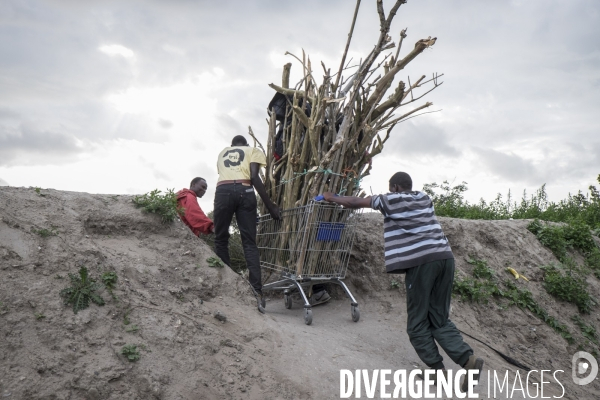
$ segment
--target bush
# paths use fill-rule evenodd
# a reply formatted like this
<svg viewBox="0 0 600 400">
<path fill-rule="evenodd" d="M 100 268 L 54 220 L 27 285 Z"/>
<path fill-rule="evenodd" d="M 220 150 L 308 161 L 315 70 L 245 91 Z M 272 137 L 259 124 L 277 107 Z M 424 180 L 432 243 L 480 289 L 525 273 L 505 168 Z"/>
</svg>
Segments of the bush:
<svg viewBox="0 0 600 400">
<path fill-rule="evenodd" d="M 172 189 L 168 189 L 166 193 L 162 196 L 160 190 L 156 189 L 148 193 L 139 196 L 135 196 L 132 200 L 134 204 L 137 208 L 142 208 L 143 211 L 156 214 L 160 216 L 163 223 L 168 223 L 174 221 L 179 215 L 183 215 L 185 211 L 184 209 L 178 206 L 176 193 Z"/>
<path fill-rule="evenodd" d="M 104 305 L 105 303 L 101 296 L 96 292 L 103 286 L 88 276 L 88 271 L 86 267 L 82 266 L 79 271 L 79 275 L 69 273 L 68 275 L 70 280 L 71 286 L 60 291 L 59 295 L 63 298 L 65 305 L 72 304 L 75 315 L 79 311 L 85 309 L 89 306 L 89 302 L 91 301 L 100 306 Z"/>
<path fill-rule="evenodd" d="M 121 354 L 125 356 L 130 362 L 134 362 L 140 359 L 140 355 L 139 350 L 138 350 L 136 345 L 130 344 L 126 344 L 121 350 Z"/>
<path fill-rule="evenodd" d="M 514 201 L 510 190 L 505 201 L 500 193 L 489 203 L 482 199 L 477 203 L 472 204 L 464 199 L 464 194 L 468 189 L 466 182 L 453 186 L 445 180 L 441 185 L 434 183 L 424 184 L 423 191 L 428 194 L 434 203 L 436 214 L 441 216 L 470 219 L 540 219 L 545 221 L 566 222 L 577 220 L 594 230 L 600 232 L 600 193 L 596 187 L 592 185 L 588 186 L 589 194 L 584 194 L 580 191 L 575 195 L 569 195 L 567 199 L 557 202 L 549 202 L 544 184 L 529 197 L 524 191 L 520 202 Z M 600 174 L 597 179 L 600 184 Z"/>
<path fill-rule="evenodd" d="M 547 292 L 561 300 L 567 301 L 576 305 L 581 313 L 590 313 L 591 309 L 595 302 L 588 291 L 588 285 L 585 278 L 577 269 L 573 268 L 572 261 L 569 261 L 570 269 L 567 271 L 562 270 L 557 267 L 552 265 L 541 267 L 544 271 L 544 286 Z"/>
</svg>

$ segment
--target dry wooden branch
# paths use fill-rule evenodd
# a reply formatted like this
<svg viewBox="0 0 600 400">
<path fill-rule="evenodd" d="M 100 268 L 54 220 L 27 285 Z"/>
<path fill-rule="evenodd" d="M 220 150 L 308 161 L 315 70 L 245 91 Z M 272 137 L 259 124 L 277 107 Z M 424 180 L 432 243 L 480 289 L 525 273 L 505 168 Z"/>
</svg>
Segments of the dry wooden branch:
<svg viewBox="0 0 600 400">
<path fill-rule="evenodd" d="M 269 138 L 267 144 L 267 172 L 265 185 L 270 195 L 284 209 L 306 204 L 314 196 L 323 191 L 331 191 L 348 195 L 365 195 L 361 188 L 360 181 L 370 173 L 373 157 L 381 152 L 395 125 L 418 114 L 433 103 L 428 102 L 398 116 L 395 112 L 404 106 L 420 99 L 442 84 L 439 79 L 443 74 L 434 74 L 427 81 L 424 75 L 415 82 L 394 81 L 400 72 L 426 49 L 434 45 L 437 39 L 429 37 L 416 42 L 414 48 L 404 55 L 399 54 L 408 29 L 402 29 L 397 46 L 392 42 L 389 32 L 392 20 L 405 0 L 396 0 L 386 16 L 382 0 L 377 0 L 376 8 L 379 18 L 379 36 L 372 50 L 361 60 L 354 73 L 346 77 L 341 76 L 351 62 L 346 60 L 353 35 L 361 0 L 357 0 L 350 29 L 338 70 L 334 75 L 321 61 L 324 75 L 320 85 L 314 80 L 310 57 L 302 50 L 302 57 L 287 53 L 300 63 L 302 77 L 296 86 L 292 88 L 289 82 L 291 63 L 284 66 L 281 86 L 273 84 L 268 85 L 275 91 L 285 96 L 287 104 L 277 117 L 273 109 L 269 121 Z M 288 235 L 282 235 L 281 240 L 288 240 Z M 388 94 L 393 85 L 395 90 Z M 387 50 L 395 47 L 393 53 Z"/>
</svg>

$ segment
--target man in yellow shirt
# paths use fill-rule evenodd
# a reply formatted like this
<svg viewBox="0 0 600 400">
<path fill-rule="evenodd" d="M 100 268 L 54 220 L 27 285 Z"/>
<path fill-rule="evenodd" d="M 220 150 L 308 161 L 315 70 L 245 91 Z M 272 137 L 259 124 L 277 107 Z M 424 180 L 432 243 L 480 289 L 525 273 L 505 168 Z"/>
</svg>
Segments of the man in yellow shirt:
<svg viewBox="0 0 600 400">
<path fill-rule="evenodd" d="M 233 138 L 231 146 L 222 150 L 218 157 L 217 166 L 219 177 L 215 194 L 214 209 L 215 252 L 225 264 L 230 265 L 230 260 L 228 247 L 229 229 L 234 214 L 235 214 L 241 237 L 250 283 L 260 298 L 260 303 L 264 308 L 264 302 L 262 292 L 261 272 L 258 249 L 256 245 L 257 219 L 257 202 L 255 191 L 256 190 L 269 211 L 273 219 L 280 220 L 280 209 L 268 196 L 263 183 L 259 175 L 260 168 L 267 165 L 265 155 L 261 150 L 249 146 L 244 136 L 238 135 Z"/>
</svg>

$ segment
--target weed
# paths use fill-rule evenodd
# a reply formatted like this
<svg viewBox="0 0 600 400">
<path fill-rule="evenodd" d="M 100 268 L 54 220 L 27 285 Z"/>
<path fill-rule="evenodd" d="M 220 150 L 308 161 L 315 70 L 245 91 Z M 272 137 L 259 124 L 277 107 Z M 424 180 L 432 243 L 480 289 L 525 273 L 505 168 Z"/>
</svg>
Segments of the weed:
<svg viewBox="0 0 600 400">
<path fill-rule="evenodd" d="M 461 299 L 476 302 L 482 302 L 487 304 L 490 297 L 494 295 L 499 295 L 499 289 L 496 283 L 490 280 L 478 280 L 469 277 L 462 279 L 455 279 L 453 289 L 456 294 L 460 295 Z"/>
<path fill-rule="evenodd" d="M 583 336 L 591 341 L 596 344 L 598 344 L 598 339 L 599 339 L 598 335 L 594 326 L 585 324 L 582 318 L 578 315 L 575 315 L 571 318 L 575 324 L 580 328 Z"/>
<path fill-rule="evenodd" d="M 101 280 L 103 284 L 111 296 L 115 301 L 118 301 L 118 299 L 116 295 L 115 295 L 113 291 L 116 286 L 118 279 L 116 272 L 112 271 L 105 271 L 101 276 Z"/>
<path fill-rule="evenodd" d="M 580 250 L 585 253 L 588 253 L 597 248 L 592 236 L 590 227 L 580 219 L 572 219 L 563 229 L 564 236 L 569 246 Z"/>
<path fill-rule="evenodd" d="M 548 312 L 535 301 L 532 294 L 529 290 L 517 287 L 513 282 L 507 281 L 505 283 L 507 289 L 501 292 L 502 297 L 508 299 L 510 303 L 515 305 L 523 309 L 527 309 L 540 318 L 563 337 L 569 344 L 573 344 L 574 340 L 566 325 L 561 323 L 555 318 L 549 315 Z"/>
<path fill-rule="evenodd" d="M 139 329 L 140 328 L 136 325 L 134 324 L 125 327 L 125 331 L 131 333 L 136 333 Z"/>
<path fill-rule="evenodd" d="M 57 274 L 53 277 L 56 279 L 64 279 L 64 276 L 60 275 L 61 274 Z"/>
<path fill-rule="evenodd" d="M 487 303 L 492 296 L 499 298 L 505 298 L 508 302 L 508 306 L 514 305 L 520 308 L 529 310 L 541 319 L 561 335 L 570 344 L 574 344 L 574 339 L 570 333 L 566 325 L 561 323 L 553 317 L 549 316 L 548 312 L 535 301 L 532 294 L 529 290 L 517 287 L 514 282 L 506 280 L 500 283 L 496 277 L 493 270 L 487 266 L 487 262 L 483 260 L 471 259 L 467 262 L 474 265 L 473 275 L 477 275 L 475 279 L 470 277 L 462 278 L 455 278 L 453 288 L 453 292 L 461 297 L 462 300 L 470 300 L 468 301 Z"/>
<path fill-rule="evenodd" d="M 115 271 L 107 271 L 102 274 L 101 277 L 102 282 L 107 289 L 109 290 L 113 290 L 118 280 L 118 277 Z"/>
<path fill-rule="evenodd" d="M 57 231 L 55 227 L 50 228 L 52 229 L 47 229 L 45 228 L 37 230 L 35 230 L 33 231 L 41 236 L 41 237 L 46 238 L 52 236 L 57 236 L 59 232 Z"/>
<path fill-rule="evenodd" d="M 174 221 L 179 215 L 183 215 L 185 211 L 184 209 L 178 206 L 176 193 L 172 189 L 168 189 L 166 193 L 162 196 L 160 190 L 156 189 L 148 193 L 139 196 L 135 196 L 132 201 L 137 208 L 141 208 L 145 212 L 158 214 L 160 216 L 163 223 L 168 223 Z"/>
<path fill-rule="evenodd" d="M 39 187 L 35 187 L 34 190 L 39 196 L 43 197 L 47 196 L 45 194 L 41 193 L 41 188 Z"/>
<path fill-rule="evenodd" d="M 395 280 L 392 280 L 390 283 L 390 287 L 393 289 L 398 289 L 400 286 L 399 282 Z"/>
<path fill-rule="evenodd" d="M 225 266 L 225 265 L 221 259 L 217 257 L 210 257 L 206 259 L 207 262 L 209 267 L 220 268 L 226 267 Z"/>
<path fill-rule="evenodd" d="M 571 260 L 567 263 L 570 267 L 568 271 L 564 271 L 553 265 L 550 265 L 541 267 L 544 272 L 544 286 L 547 292 L 560 299 L 577 305 L 579 312 L 588 314 L 595 302 L 588 291 L 588 285 L 583 275 L 575 268 L 573 268 L 573 261 Z"/>
<path fill-rule="evenodd" d="M 36 313 L 38 312 L 34 313 L 35 318 L 38 320 L 40 320 L 46 318 L 46 316 L 42 313 Z"/>
<path fill-rule="evenodd" d="M 121 354 L 125 356 L 130 362 L 134 362 L 140 359 L 140 355 L 139 350 L 138 350 L 136 345 L 130 344 L 126 344 L 121 350 Z"/>
<path fill-rule="evenodd" d="M 100 306 L 105 305 L 104 301 L 100 295 L 95 292 L 101 288 L 101 284 L 98 283 L 93 279 L 89 277 L 87 267 L 82 266 L 79 271 L 79 275 L 69 273 L 68 276 L 70 280 L 71 286 L 61 290 L 59 294 L 63 298 L 65 305 L 72 304 L 74 313 L 75 313 L 88 307 L 90 300 Z"/>
<path fill-rule="evenodd" d="M 472 265 L 474 265 L 473 274 L 474 278 L 489 279 L 493 278 L 494 274 L 493 270 L 487 266 L 487 262 L 483 260 L 475 259 L 470 258 L 467 262 Z"/>
<path fill-rule="evenodd" d="M 129 325 L 131 322 L 129 318 L 129 314 L 131 311 L 131 309 L 130 309 L 126 311 L 123 318 L 123 324 L 125 325 Z"/>
<path fill-rule="evenodd" d="M 596 248 L 593 249 L 593 250 L 586 255 L 585 264 L 586 266 L 592 270 L 595 276 L 599 279 L 600 279 L 600 249 Z"/>
</svg>

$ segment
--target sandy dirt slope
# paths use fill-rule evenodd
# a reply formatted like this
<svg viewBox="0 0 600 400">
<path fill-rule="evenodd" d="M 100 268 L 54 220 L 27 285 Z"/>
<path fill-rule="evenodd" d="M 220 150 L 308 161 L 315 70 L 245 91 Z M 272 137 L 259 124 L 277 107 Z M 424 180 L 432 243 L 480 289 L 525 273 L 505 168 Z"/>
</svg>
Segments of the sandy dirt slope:
<svg viewBox="0 0 600 400">
<path fill-rule="evenodd" d="M 215 254 L 179 222 L 163 226 L 155 216 L 142 213 L 131 205 L 131 197 L 42 190 L 38 195 L 33 189 L 1 187 L 0 200 L 0 397 L 15 399 L 339 399 L 341 369 L 406 369 L 423 368 L 405 333 L 405 304 L 402 277 L 384 275 L 381 216 L 366 214 L 353 251 L 346 280 L 360 301 L 361 321 L 352 323 L 349 302 L 333 287 L 333 301 L 313 309 L 313 325 L 305 326 L 299 302 L 290 310 L 285 309 L 280 293 L 269 296 L 266 315 L 259 314 L 246 282 L 230 270 L 210 268 L 205 259 Z M 474 305 L 453 301 L 452 318 L 460 328 L 535 369 L 562 369 L 567 399 L 597 399 L 600 387 L 598 382 L 579 388 L 570 381 L 571 355 L 577 350 L 535 317 L 514 307 L 503 311 L 496 304 Z M 553 300 L 541 289 L 539 265 L 556 260 L 525 228 L 526 221 L 471 221 L 440 219 L 456 253 L 459 274 L 469 274 L 471 266 L 464 261 L 469 255 L 485 259 L 501 274 L 507 263 L 531 277 L 529 288 L 544 305 L 577 333 L 569 318 L 577 311 L 574 306 Z M 84 264 L 95 277 L 106 271 L 115 271 L 119 278 L 114 299 L 104 290 L 105 306 L 93 305 L 77 314 L 63 304 L 57 292 L 68 285 L 67 273 L 75 273 Z M 517 370 L 487 348 L 469 339 L 476 352 L 486 358 L 486 368 L 501 372 Z M 119 352 L 125 344 L 140 345 L 141 360 L 130 364 Z M 547 386 L 546 396 L 562 394 L 559 385 Z M 54 229 L 59 235 L 44 238 L 37 232 Z M 478 391 L 487 399 L 486 374 Z M 585 319 L 598 325 L 598 309 Z M 598 281 L 591 280 L 592 289 L 599 298 Z M 213 316 L 218 311 L 228 318 L 222 323 Z M 400 282 L 400 289 L 391 289 L 392 279 Z M 448 368 L 457 368 L 450 360 L 446 360 Z"/>
</svg>

